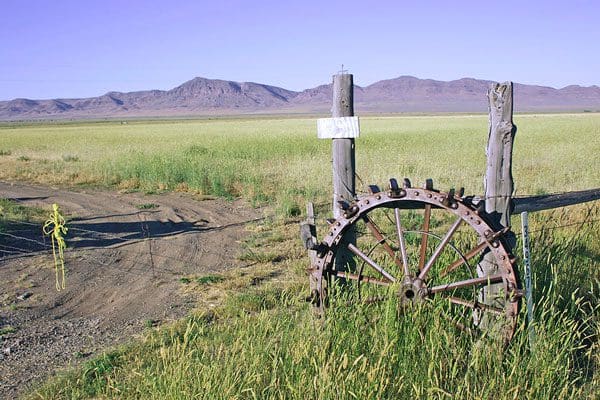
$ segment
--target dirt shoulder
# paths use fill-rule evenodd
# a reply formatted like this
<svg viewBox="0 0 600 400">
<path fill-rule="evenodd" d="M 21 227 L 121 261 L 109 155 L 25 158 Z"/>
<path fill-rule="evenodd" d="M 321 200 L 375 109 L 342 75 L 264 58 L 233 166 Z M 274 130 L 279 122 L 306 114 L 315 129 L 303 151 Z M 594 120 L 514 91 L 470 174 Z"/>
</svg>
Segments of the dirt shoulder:
<svg viewBox="0 0 600 400">
<path fill-rule="evenodd" d="M 56 291 L 52 255 L 48 241 L 43 239 L 40 225 L 15 224 L 8 226 L 7 231 L 20 239 L 4 235 L 0 239 L 0 333 L 0 398 L 13 398 L 60 369 L 82 361 L 109 346 L 124 342 L 150 326 L 182 317 L 195 305 L 195 299 L 182 292 L 180 278 L 189 275 L 200 275 L 238 267 L 239 242 L 244 238 L 246 224 L 260 217 L 259 212 L 238 201 L 212 200 L 199 201 L 187 195 L 175 193 L 155 195 L 101 191 L 72 191 L 33 185 L 0 182 L 0 197 L 14 199 L 23 204 L 49 209 L 53 203 L 58 203 L 69 220 L 68 248 L 66 252 L 67 286 L 61 292 Z"/>
</svg>

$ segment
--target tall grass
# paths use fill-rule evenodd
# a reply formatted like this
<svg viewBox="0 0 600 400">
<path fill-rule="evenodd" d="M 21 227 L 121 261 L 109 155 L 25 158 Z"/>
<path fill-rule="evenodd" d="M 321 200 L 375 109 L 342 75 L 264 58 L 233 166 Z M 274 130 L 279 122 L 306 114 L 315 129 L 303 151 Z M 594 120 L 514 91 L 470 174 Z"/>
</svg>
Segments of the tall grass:
<svg viewBox="0 0 600 400">
<path fill-rule="evenodd" d="M 298 204 L 307 200 L 328 201 L 331 183 L 330 141 L 317 139 L 315 119 L 216 119 L 218 120 L 133 122 L 123 125 L 117 122 L 14 126 L 0 127 L 4 146 L 11 154 L 0 158 L 0 178 L 38 181 L 56 184 L 105 185 L 134 190 L 180 190 L 227 197 L 241 196 L 256 203 Z M 359 190 L 366 190 L 362 184 L 385 184 L 390 177 L 410 177 L 416 185 L 431 177 L 440 189 L 464 186 L 467 193 L 483 193 L 482 174 L 485 168 L 486 116 L 428 116 L 366 117 L 361 119 L 362 136 L 357 141 L 357 171 L 360 177 Z M 526 115 L 514 117 L 518 127 L 514 155 L 514 173 L 518 195 L 600 187 L 600 178 L 589 171 L 590 167 L 599 165 L 600 114 L 581 114 L 577 115 Z M 78 162 L 64 161 L 64 153 Z M 27 157 L 29 161 L 19 161 L 19 157 Z"/>
<path fill-rule="evenodd" d="M 271 283 L 232 294 L 222 306 L 210 312 L 201 312 L 177 324 L 151 332 L 140 342 L 105 354 L 89 362 L 80 369 L 49 383 L 32 397 L 41 398 L 248 399 L 308 399 L 357 399 L 409 398 L 430 399 L 550 399 L 595 398 L 600 389 L 600 378 L 598 374 L 600 321 L 598 298 L 600 283 L 597 232 L 600 224 L 596 221 L 579 226 L 575 233 L 567 228 L 555 229 L 551 235 L 533 228 L 533 265 L 537 285 L 535 303 L 535 343 L 529 343 L 524 311 L 514 338 L 507 348 L 490 337 L 466 335 L 445 318 L 444 303 L 427 304 L 399 313 L 395 300 L 377 306 L 347 305 L 343 296 L 328 309 L 325 319 L 316 319 L 302 297 L 307 290 L 304 284 L 296 283 L 287 286 Z M 532 217 L 532 227 L 546 226 L 557 217 L 540 215 Z M 568 219 L 571 224 L 587 213 L 583 210 Z M 594 207 L 587 220 L 597 219 L 600 209 Z"/>
</svg>

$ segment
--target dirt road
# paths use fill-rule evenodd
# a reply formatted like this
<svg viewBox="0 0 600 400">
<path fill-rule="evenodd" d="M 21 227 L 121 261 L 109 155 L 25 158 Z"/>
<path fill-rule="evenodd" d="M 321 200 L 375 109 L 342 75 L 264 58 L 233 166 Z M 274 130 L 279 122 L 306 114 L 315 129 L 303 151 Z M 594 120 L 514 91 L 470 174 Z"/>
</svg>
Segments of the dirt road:
<svg viewBox="0 0 600 400">
<path fill-rule="evenodd" d="M 148 326 L 181 317 L 194 306 L 194 299 L 182 293 L 180 280 L 183 276 L 225 270 L 236 266 L 240 240 L 244 237 L 245 224 L 260 217 L 258 212 L 240 202 L 229 202 L 222 200 L 196 200 L 187 195 L 175 193 L 152 195 L 98 191 L 68 191 L 55 188 L 0 182 L 0 197 L 14 199 L 23 204 L 49 209 L 53 203 L 58 203 L 69 221 L 68 248 L 66 252 L 67 286 L 64 291 L 56 291 L 52 256 L 48 241 L 42 238 L 40 225 L 13 224 L 5 231 L 20 239 L 4 235 L 0 239 L 0 305 L 0 350 L 0 398 L 12 398 L 59 369 L 81 361 L 107 347 L 125 341 Z"/>
</svg>

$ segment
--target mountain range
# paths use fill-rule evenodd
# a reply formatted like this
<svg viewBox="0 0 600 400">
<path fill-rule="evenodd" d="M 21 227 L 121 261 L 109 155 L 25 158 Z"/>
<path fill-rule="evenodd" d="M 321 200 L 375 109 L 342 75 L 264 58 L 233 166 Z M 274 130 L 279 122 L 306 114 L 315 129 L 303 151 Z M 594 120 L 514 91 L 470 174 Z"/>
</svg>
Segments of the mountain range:
<svg viewBox="0 0 600 400">
<path fill-rule="evenodd" d="M 130 92 L 110 92 L 98 97 L 71 99 L 36 100 L 26 99 L 16 99 L 8 101 L 0 101 L 0 120 L 71 119 L 137 117 L 198 116 L 218 115 L 295 113 L 328 114 L 331 108 L 332 85 L 328 84 L 298 92 L 264 84 L 249 82 L 237 82 L 197 77 L 169 90 L 153 90 Z M 393 113 L 406 112 L 415 113 L 438 112 L 487 112 L 487 90 L 492 81 L 465 78 L 451 81 L 442 81 L 405 76 L 384 80 L 363 87 L 354 85 L 355 113 Z M 516 112 L 600 111 L 600 86 L 585 87 L 574 85 L 558 89 L 549 87 L 514 83 L 514 106 Z"/>
</svg>

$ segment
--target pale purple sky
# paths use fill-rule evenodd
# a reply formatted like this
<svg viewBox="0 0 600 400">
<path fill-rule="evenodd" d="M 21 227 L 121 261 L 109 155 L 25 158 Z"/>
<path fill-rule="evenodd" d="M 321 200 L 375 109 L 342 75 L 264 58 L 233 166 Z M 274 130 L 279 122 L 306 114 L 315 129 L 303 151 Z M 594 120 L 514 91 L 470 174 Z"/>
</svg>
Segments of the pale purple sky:
<svg viewBox="0 0 600 400">
<path fill-rule="evenodd" d="M 109 91 L 129 91 L 149 89 L 170 89 L 196 76 L 239 81 L 251 81 L 300 90 L 329 82 L 342 63 L 354 74 L 356 84 L 363 85 L 403 75 L 445 80 L 467 77 L 561 87 L 571 84 L 600 85 L 600 0 L 470 1 L 399 0 L 395 1 L 257 0 L 170 1 L 105 0 L 0 0 L 0 101 L 22 97 L 36 99 L 98 96 Z"/>
</svg>

